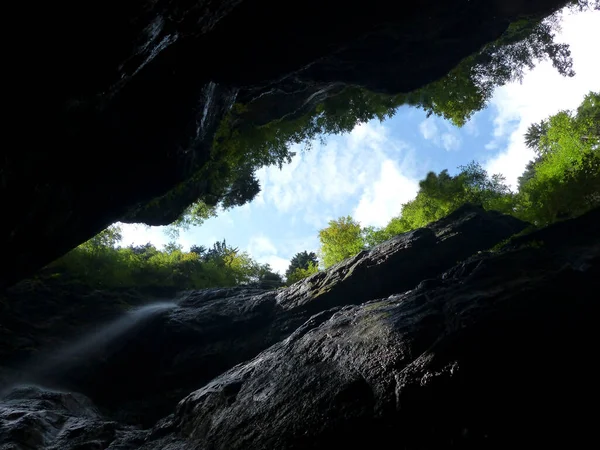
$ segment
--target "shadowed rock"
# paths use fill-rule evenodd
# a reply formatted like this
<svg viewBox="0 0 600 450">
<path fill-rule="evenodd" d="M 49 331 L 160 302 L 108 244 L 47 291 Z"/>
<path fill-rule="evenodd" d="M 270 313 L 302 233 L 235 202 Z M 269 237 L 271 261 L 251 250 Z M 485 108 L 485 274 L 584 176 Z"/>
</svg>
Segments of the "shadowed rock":
<svg viewBox="0 0 600 450">
<path fill-rule="evenodd" d="M 399 293 L 415 287 L 423 280 L 433 278 L 479 250 L 484 250 L 524 228 L 526 224 L 512 217 L 485 211 L 477 206 L 465 205 L 447 217 L 424 228 L 403 234 L 285 289 L 270 291 L 249 288 L 211 289 L 184 294 L 176 301 L 177 306 L 149 317 L 135 326 L 132 320 L 136 315 L 118 317 L 102 325 L 91 323 L 95 327 L 81 337 L 74 337 L 61 346 L 40 351 L 27 362 L 21 379 L 33 379 L 57 386 L 67 387 L 87 395 L 99 405 L 113 412 L 119 420 L 151 426 L 158 418 L 169 413 L 181 398 L 237 364 L 249 360 L 268 347 L 286 338 L 315 314 L 321 314 L 313 322 L 325 321 L 340 308 Z M 27 332 L 21 319 L 18 333 L 22 335 L 34 334 L 23 345 L 44 341 L 47 330 Z M 53 322 L 70 321 L 62 313 L 68 306 L 56 298 Z M 115 325 L 120 335 L 109 342 L 101 341 L 102 346 L 84 347 L 88 341 L 115 334 Z M 32 309 L 26 299 L 14 298 L 12 303 L 28 312 Z M 79 319 L 97 320 L 91 304 L 84 315 L 75 313 Z M 87 351 L 70 352 L 65 350 L 86 347 Z M 52 315 L 46 310 L 41 321 Z M 59 363 L 49 364 L 62 355 Z M 68 296 L 64 301 L 75 301 Z M 48 302 L 47 296 L 39 301 Z M 103 311 L 106 305 L 98 304 Z"/>
<path fill-rule="evenodd" d="M 600 209 L 515 240 L 501 251 L 474 255 L 439 276 L 401 294 L 331 309 L 312 316 L 289 335 L 254 357 L 222 373 L 183 399 L 171 414 L 146 431 L 103 417 L 87 398 L 76 394 L 64 394 L 33 387 L 17 389 L 0 402 L 0 442 L 8 449 L 42 448 L 72 450 L 96 446 L 101 448 L 154 450 L 165 449 L 302 449 L 359 448 L 390 445 L 405 449 L 497 449 L 518 446 L 584 446 L 595 437 L 594 417 L 584 404 L 598 401 L 595 361 L 598 308 L 597 293 L 600 288 Z M 169 318 L 185 330 L 203 322 L 216 302 L 243 309 L 241 300 L 214 290 L 185 299 Z M 261 304 L 261 295 L 245 297 L 249 312 Z M 154 365 L 154 372 L 169 371 L 173 366 Z M 170 347 L 175 355 L 182 349 Z"/>
<path fill-rule="evenodd" d="M 73 450 L 84 445 L 124 449 L 284 449 L 381 446 L 391 442 L 404 449 L 461 448 L 493 449 L 521 445 L 582 445 L 594 436 L 593 416 L 580 403 L 599 399 L 595 376 L 596 322 L 598 314 L 597 292 L 600 287 L 600 209 L 580 217 L 514 240 L 500 252 L 475 254 L 441 274 L 403 293 L 360 303 L 354 298 L 312 316 L 290 333 L 277 331 L 268 316 L 283 316 L 305 304 L 296 302 L 291 311 L 275 306 L 277 292 L 210 290 L 190 295 L 151 327 L 152 333 L 138 335 L 122 344 L 132 363 L 127 365 L 114 356 L 100 372 L 90 371 L 86 377 L 106 383 L 103 396 L 115 391 L 122 395 L 122 419 L 117 408 L 106 418 L 86 397 L 33 387 L 16 388 L 0 402 L 0 442 L 8 449 L 43 448 Z M 149 406 L 166 407 L 160 397 L 174 394 L 169 388 L 194 385 L 209 376 L 196 363 L 210 354 L 230 365 L 234 363 L 233 351 L 252 353 L 270 340 L 279 342 L 209 381 L 178 404 L 174 412 L 146 431 L 123 423 Z M 137 410 L 129 403 L 136 389 L 148 389 Z M 114 379 L 105 375 L 112 364 Z M 430 229 L 447 228 L 442 221 Z M 145 369 L 135 372 L 137 363 Z M 97 395 L 95 403 L 106 400 Z"/>
<path fill-rule="evenodd" d="M 407 293 L 344 308 L 325 320 L 312 319 L 285 340 L 271 347 L 248 363 L 237 366 L 182 400 L 174 415 L 155 429 L 156 436 L 168 429 L 172 434 L 148 443 L 143 449 L 155 449 L 167 442 L 177 441 L 205 449 L 284 449 L 383 446 L 393 441 L 398 448 L 411 449 L 456 448 L 506 448 L 517 445 L 538 446 L 562 445 L 581 446 L 595 437 L 594 417 L 583 404 L 598 401 L 595 354 L 600 280 L 600 234 L 597 227 L 600 210 L 579 219 L 553 227 L 520 240 L 516 250 L 474 256 L 442 275 L 434 287 L 421 286 Z"/>
<path fill-rule="evenodd" d="M 406 93 L 444 76 L 463 59 L 499 37 L 513 21 L 526 17 L 544 17 L 565 4 L 566 0 L 505 1 L 423 0 L 416 2 L 371 1 L 366 7 L 362 2 L 307 0 L 283 6 L 281 0 L 133 0 L 126 2 L 107 0 L 92 5 L 73 0 L 36 4 L 34 15 L 30 3 L 12 2 L 6 16 L 28 19 L 7 24 L 6 32 L 19 40 L 6 54 L 7 92 L 3 104 L 8 113 L 6 145 L 0 160 L 0 199 L 4 213 L 0 226 L 0 247 L 9 262 L 0 274 L 0 288 L 20 280 L 118 220 L 158 225 L 170 223 L 194 200 L 210 192 L 210 174 L 198 177 L 209 161 L 215 131 L 235 101 L 249 108 L 240 127 L 249 127 L 299 115 L 346 85 L 361 86 L 379 92 Z"/>
</svg>

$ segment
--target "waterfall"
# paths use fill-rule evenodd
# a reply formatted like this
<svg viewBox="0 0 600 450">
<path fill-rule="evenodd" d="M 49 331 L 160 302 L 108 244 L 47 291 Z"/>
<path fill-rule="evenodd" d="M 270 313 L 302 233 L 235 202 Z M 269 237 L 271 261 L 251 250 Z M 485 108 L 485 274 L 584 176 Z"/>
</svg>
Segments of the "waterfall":
<svg viewBox="0 0 600 450">
<path fill-rule="evenodd" d="M 175 308 L 177 304 L 173 302 L 159 302 L 131 309 L 119 317 L 110 322 L 98 326 L 93 330 L 56 349 L 45 351 L 42 355 L 32 358 L 20 372 L 19 376 L 9 384 L 8 389 L 3 389 L 0 394 L 4 395 L 14 387 L 25 384 L 44 385 L 48 380 L 49 374 L 64 373 L 75 364 L 90 361 L 108 349 L 116 345 L 125 334 L 132 331 L 157 315 Z"/>
</svg>

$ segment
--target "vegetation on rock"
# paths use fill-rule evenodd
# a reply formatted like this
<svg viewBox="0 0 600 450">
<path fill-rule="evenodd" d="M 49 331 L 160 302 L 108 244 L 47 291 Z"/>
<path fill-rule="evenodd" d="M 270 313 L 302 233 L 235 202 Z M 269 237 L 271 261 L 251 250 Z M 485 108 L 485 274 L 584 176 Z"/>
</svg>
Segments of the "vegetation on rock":
<svg viewBox="0 0 600 450">
<path fill-rule="evenodd" d="M 349 216 L 330 221 L 329 226 L 319 231 L 320 246 L 319 257 L 313 252 L 300 252 L 293 257 L 285 274 L 287 285 L 292 284 L 317 272 L 319 265 L 326 268 L 375 246 L 399 234 L 422 227 L 447 215 L 466 203 L 479 204 L 487 210 L 495 210 L 528 221 L 535 227 L 541 227 L 559 220 L 577 216 L 600 205 L 600 93 L 590 91 L 576 111 L 562 111 L 530 127 L 525 137 L 526 144 L 535 150 L 536 156 L 520 179 L 517 192 L 512 192 L 501 175 L 489 175 L 476 161 L 461 167 L 455 176 L 444 170 L 439 173 L 430 172 L 419 184 L 419 190 L 415 199 L 403 204 L 398 216 L 393 218 L 383 227 L 365 227 Z M 169 287 L 185 289 L 241 285 L 255 283 L 268 288 L 283 286 L 283 279 L 266 264 L 259 264 L 246 253 L 230 247 L 224 241 L 215 243 L 213 247 L 192 246 L 187 253 L 175 244 L 168 244 L 162 251 L 152 245 L 117 247 L 121 239 L 119 227 L 113 226 L 73 250 L 46 268 L 54 274 L 67 272 L 98 286 L 111 287 Z"/>
<path fill-rule="evenodd" d="M 330 222 L 328 227 L 318 232 L 321 243 L 320 253 L 323 266 L 328 267 L 397 235 L 426 225 L 445 216 L 467 202 L 482 205 L 485 209 L 499 211 L 529 222 L 536 227 L 541 227 L 560 220 L 578 216 L 600 205 L 600 92 L 589 92 L 575 112 L 562 111 L 537 124 L 531 125 L 525 138 L 527 145 L 535 150 L 537 155 L 519 181 L 518 192 L 512 192 L 501 175 L 489 175 L 476 161 L 459 168 L 460 172 L 454 177 L 444 170 L 438 174 L 431 172 L 420 182 L 416 198 L 402 205 L 400 214 L 382 228 L 370 227 L 361 228 L 360 224 L 348 216 Z"/>
<path fill-rule="evenodd" d="M 252 259 L 247 253 L 227 245 L 225 241 L 215 243 L 212 248 L 193 245 L 187 253 L 178 244 L 170 243 L 161 251 L 150 243 L 139 246 L 118 247 L 121 237 L 120 227 L 113 225 L 88 241 L 77 247 L 45 268 L 44 273 L 54 277 L 63 275 L 82 280 L 88 284 L 104 288 L 171 288 L 179 290 L 234 286 L 248 284 L 257 284 L 267 288 L 278 287 L 283 284 L 281 276 L 273 272 L 268 264 L 261 264 Z"/>
<path fill-rule="evenodd" d="M 317 255 L 313 252 L 302 251 L 298 253 L 290 260 L 290 264 L 285 273 L 287 284 L 290 285 L 315 273 L 318 272 L 318 262 Z"/>
<path fill-rule="evenodd" d="M 544 59 L 550 60 L 559 73 L 565 76 L 573 76 L 572 61 L 568 45 L 555 42 L 555 34 L 559 26 L 557 14 L 544 19 L 522 19 L 511 24 L 501 37 L 465 59 L 445 76 L 413 92 L 391 95 L 371 92 L 361 87 L 349 86 L 330 93 L 326 99 L 293 114 L 262 124 L 254 123 L 253 104 L 236 104 L 222 123 L 214 139 L 211 159 L 201 173 L 187 184 L 204 182 L 210 188 L 188 208 L 176 222 L 177 225 L 199 224 L 216 213 L 218 208 L 228 208 L 251 201 L 261 189 L 255 173 L 260 167 L 288 163 L 295 154 L 293 147 L 300 144 L 309 147 L 312 140 L 326 135 L 349 132 L 359 123 L 375 119 L 383 120 L 394 115 L 399 106 L 408 105 L 424 109 L 429 115 L 434 114 L 445 118 L 460 127 L 476 112 L 484 108 L 496 87 L 521 78 L 525 71 Z M 596 7 L 594 2 L 576 1 L 572 4 L 582 9 Z"/>
<path fill-rule="evenodd" d="M 562 111 L 538 123 L 531 125 L 526 136 L 526 144 L 536 152 L 536 158 L 530 162 L 525 172 L 519 180 L 519 193 L 516 213 L 525 219 L 539 226 L 547 225 L 557 220 L 576 216 L 600 205 L 600 105 L 600 92 L 590 92 L 575 112 Z"/>
</svg>

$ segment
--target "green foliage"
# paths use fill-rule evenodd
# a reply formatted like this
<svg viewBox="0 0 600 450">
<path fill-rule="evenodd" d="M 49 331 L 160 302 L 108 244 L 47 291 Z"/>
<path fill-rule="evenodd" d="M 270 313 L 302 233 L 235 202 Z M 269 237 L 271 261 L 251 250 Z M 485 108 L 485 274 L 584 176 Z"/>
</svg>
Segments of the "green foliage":
<svg viewBox="0 0 600 450">
<path fill-rule="evenodd" d="M 112 226 L 68 253 L 48 266 L 46 270 L 50 275 L 67 274 L 91 285 L 106 288 L 172 288 L 177 290 L 233 286 L 252 283 L 259 283 L 265 287 L 277 287 L 283 284 L 280 275 L 273 273 L 268 265 L 259 264 L 247 254 L 227 245 L 225 241 L 215 243 L 212 248 L 193 245 L 189 252 L 184 252 L 179 244 L 168 243 L 163 250 L 158 250 L 150 243 L 140 246 L 116 247 L 120 239 L 120 228 Z"/>
<path fill-rule="evenodd" d="M 306 267 L 297 267 L 291 272 L 286 277 L 287 285 L 291 285 L 316 273 L 319 271 L 317 263 L 310 261 Z"/>
<path fill-rule="evenodd" d="M 285 285 L 283 278 L 279 273 L 273 272 L 268 264 L 264 265 L 258 278 L 258 282 L 261 288 L 271 289 L 275 289 L 281 287 Z"/>
<path fill-rule="evenodd" d="M 329 223 L 329 227 L 319 231 L 322 258 L 325 268 L 356 254 L 362 250 L 371 248 L 399 234 L 424 226 L 445 216 L 467 202 L 480 204 L 485 208 L 508 212 L 512 210 L 513 197 L 500 175 L 488 176 L 486 172 L 478 163 L 473 162 L 465 166 L 460 166 L 461 171 L 457 176 L 451 176 L 446 169 L 438 174 L 431 172 L 419 183 L 420 188 L 415 199 L 402 205 L 400 216 L 393 218 L 384 228 L 368 227 L 363 229 L 350 217 L 344 217 Z"/>
<path fill-rule="evenodd" d="M 171 226 L 184 229 L 189 229 L 190 226 L 199 226 L 206 220 L 212 217 L 217 217 L 217 206 L 210 206 L 201 200 L 196 200 L 191 206 L 187 208 L 186 213 L 177 219 Z"/>
<path fill-rule="evenodd" d="M 359 123 L 375 119 L 383 120 L 393 115 L 400 105 L 409 105 L 424 109 L 429 115 L 434 114 L 445 118 L 461 127 L 474 113 L 485 107 L 495 87 L 521 78 L 525 70 L 533 67 L 540 60 L 549 59 L 560 74 L 567 76 L 573 76 L 572 62 L 568 45 L 554 42 L 555 33 L 558 28 L 557 15 L 544 19 L 523 19 L 511 24 L 501 37 L 462 61 L 444 77 L 412 92 L 390 95 L 371 92 L 361 87 L 349 86 L 337 91 L 331 91 L 324 101 L 316 97 L 295 112 L 285 115 L 271 114 L 276 118 L 266 123 L 265 111 L 268 107 L 259 103 L 235 104 L 226 119 L 222 121 L 214 139 L 210 159 L 204 167 L 182 190 L 193 193 L 195 185 L 203 186 L 194 203 L 176 222 L 177 226 L 196 225 L 213 216 L 219 207 L 225 209 L 249 202 L 259 193 L 260 186 L 254 172 L 261 167 L 289 163 L 295 154 L 291 147 L 299 144 L 308 149 L 312 141 L 325 135 L 349 132 Z M 580 9 L 592 8 L 596 3 L 580 0 L 572 3 Z"/>
<path fill-rule="evenodd" d="M 475 161 L 467 165 L 459 167 L 461 171 L 455 176 L 451 176 L 446 169 L 438 174 L 431 172 L 419 184 L 419 190 L 415 199 L 402 205 L 400 217 L 394 219 L 387 227 L 387 236 L 392 232 L 402 232 L 422 227 L 447 215 L 465 203 L 473 203 L 481 205 L 487 209 L 493 209 L 505 212 L 511 212 L 512 204 L 510 191 L 502 176 L 498 175 L 489 176 L 483 168 Z"/>
<path fill-rule="evenodd" d="M 82 246 L 92 253 L 100 252 L 104 250 L 108 247 L 114 247 L 122 238 L 122 232 L 121 228 L 117 225 L 113 225 L 99 233 L 83 244 Z"/>
<path fill-rule="evenodd" d="M 408 95 L 406 99 L 407 104 L 423 108 L 430 114 L 441 116 L 458 126 L 462 126 L 476 112 L 484 108 L 496 87 L 501 86 L 509 82 L 522 79 L 525 70 L 533 68 L 539 61 L 549 59 L 560 74 L 564 76 L 573 76 L 572 61 L 568 45 L 554 42 L 555 34 L 558 29 L 558 16 L 554 15 L 541 21 L 522 20 L 512 23 L 500 39 L 485 46 L 478 52 L 466 58 L 444 77 Z"/>
<path fill-rule="evenodd" d="M 318 264 L 317 255 L 313 252 L 304 251 L 295 254 L 291 260 L 285 275 L 289 285 L 290 276 L 298 269 L 307 270 L 311 264 L 317 268 Z"/>
<path fill-rule="evenodd" d="M 321 262 L 327 268 L 397 235 L 426 225 L 445 216 L 467 202 L 479 204 L 486 209 L 512 214 L 538 227 L 563 219 L 576 216 L 600 205 L 600 93 L 590 91 L 576 111 L 562 111 L 529 128 L 525 143 L 536 151 L 536 158 L 529 163 L 519 182 L 519 190 L 516 194 L 509 190 L 501 176 L 489 174 L 476 162 L 460 167 L 458 175 L 450 175 L 446 169 L 438 173 L 430 172 L 419 184 L 419 190 L 415 199 L 403 204 L 399 215 L 382 228 L 363 227 L 349 216 L 330 221 L 327 227 L 319 231 Z M 267 265 L 257 263 L 246 253 L 227 245 L 225 241 L 217 242 L 211 247 L 193 246 L 185 253 L 178 244 L 168 243 L 162 251 L 149 244 L 124 248 L 116 247 L 122 236 L 119 227 L 111 226 L 50 265 L 48 269 L 56 275 L 67 272 L 92 284 L 104 287 L 167 287 L 185 289 L 258 283 L 263 287 L 276 288 L 283 285 L 283 279 Z M 287 283 L 291 284 L 318 272 L 316 254 L 305 251 L 295 254 L 286 273 Z M 198 205 L 205 213 L 211 209 Z M 357 105 L 356 114 L 362 114 Z"/>
<path fill-rule="evenodd" d="M 256 125 L 253 119 L 255 112 L 247 106 L 236 103 L 227 117 L 222 121 L 214 139 L 210 160 L 195 178 L 194 183 L 204 183 L 209 190 L 183 213 L 174 225 L 179 226 L 199 225 L 206 219 L 215 215 L 218 207 L 225 209 L 242 205 L 253 199 L 261 189 L 255 175 L 256 170 L 265 166 L 281 166 L 290 162 L 295 153 L 291 149 L 292 145 L 302 144 L 308 149 L 312 140 L 324 135 L 350 132 L 359 122 L 366 122 L 375 118 L 382 120 L 393 115 L 396 109 L 401 103 L 396 97 L 373 93 L 361 88 L 347 87 L 342 91 L 313 106 L 301 115 L 274 120 L 263 125 Z"/>
<path fill-rule="evenodd" d="M 530 162 L 524 174 L 519 180 L 519 190 L 516 215 L 541 227 L 557 220 L 577 216 L 600 204 L 600 93 L 590 92 L 575 112 L 562 111 L 536 124 L 531 125 L 526 136 L 526 143 L 536 151 L 537 156 L 535 160 Z"/>
<path fill-rule="evenodd" d="M 530 126 L 525 134 L 525 143 L 527 147 L 533 149 L 537 149 L 543 136 L 547 133 L 549 124 L 547 121 L 543 120 L 539 123 L 535 123 Z"/>
<path fill-rule="evenodd" d="M 359 223 L 349 216 L 343 217 L 336 220 L 331 220 L 328 227 L 319 231 L 319 237 L 321 244 L 320 252 L 321 260 L 325 268 L 329 267 L 339 262 L 360 252 L 365 246 L 365 240 Z"/>
<path fill-rule="evenodd" d="M 393 218 L 386 227 L 380 228 L 370 226 L 363 228 L 362 233 L 365 244 L 365 248 L 372 248 L 388 240 L 397 235 L 409 230 L 405 223 L 397 218 Z"/>
<path fill-rule="evenodd" d="M 330 222 L 330 226 L 320 232 L 323 256 L 328 258 L 325 267 L 356 254 L 364 248 L 371 248 L 399 234 L 424 226 L 449 214 L 465 203 L 479 204 L 487 210 L 494 210 L 523 219 L 538 227 L 581 214 L 600 205 L 600 93 L 590 92 L 575 112 L 562 111 L 530 127 L 525 137 L 526 145 L 535 149 L 537 157 L 528 164 L 524 173 L 519 179 L 519 189 L 517 193 L 512 193 L 500 175 L 490 175 L 476 162 L 459 167 L 460 172 L 453 177 L 446 169 L 439 173 L 430 172 L 419 184 L 419 190 L 415 199 L 403 204 L 399 216 L 394 218 L 383 228 L 367 227 L 363 229 L 349 217 Z M 499 248 L 507 242 L 499 244 Z"/>
</svg>

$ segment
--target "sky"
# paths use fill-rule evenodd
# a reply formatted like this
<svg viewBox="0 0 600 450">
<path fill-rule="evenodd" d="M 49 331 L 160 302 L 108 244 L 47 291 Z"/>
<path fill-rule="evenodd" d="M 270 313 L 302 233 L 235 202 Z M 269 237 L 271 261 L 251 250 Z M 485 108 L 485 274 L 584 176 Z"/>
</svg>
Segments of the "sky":
<svg viewBox="0 0 600 450">
<path fill-rule="evenodd" d="M 402 204 L 414 198 L 418 189 L 418 182 L 430 171 L 448 169 L 451 174 L 458 173 L 458 166 L 477 160 L 490 174 L 501 173 L 512 188 L 534 153 L 525 147 L 523 137 L 529 125 L 561 110 L 576 108 L 589 90 L 600 90 L 600 60 L 597 47 L 600 42 L 600 11 L 581 13 L 565 13 L 557 40 L 570 44 L 576 75 L 571 78 L 561 77 L 549 62 L 543 62 L 525 75 L 521 83 L 515 82 L 496 89 L 489 106 L 477 114 L 461 129 L 438 117 L 427 118 L 423 111 L 407 107 L 400 108 L 394 117 L 381 123 L 377 120 L 358 125 L 349 134 L 326 137 L 324 145 L 316 141 L 308 152 L 296 147 L 297 156 L 280 170 L 276 167 L 262 168 L 257 172 L 263 190 L 251 203 L 223 212 L 199 226 L 181 232 L 177 240 L 186 250 L 191 245 L 212 246 L 213 242 L 226 240 L 227 244 L 247 252 L 257 261 L 270 264 L 273 269 L 283 274 L 294 254 L 305 250 L 317 252 L 319 246 L 318 231 L 327 226 L 330 220 L 349 214 L 363 225 L 383 226 L 393 217 L 398 215 Z M 152 243 L 160 248 L 171 240 L 163 227 L 134 225 L 122 225 L 123 245 Z"/>
</svg>

